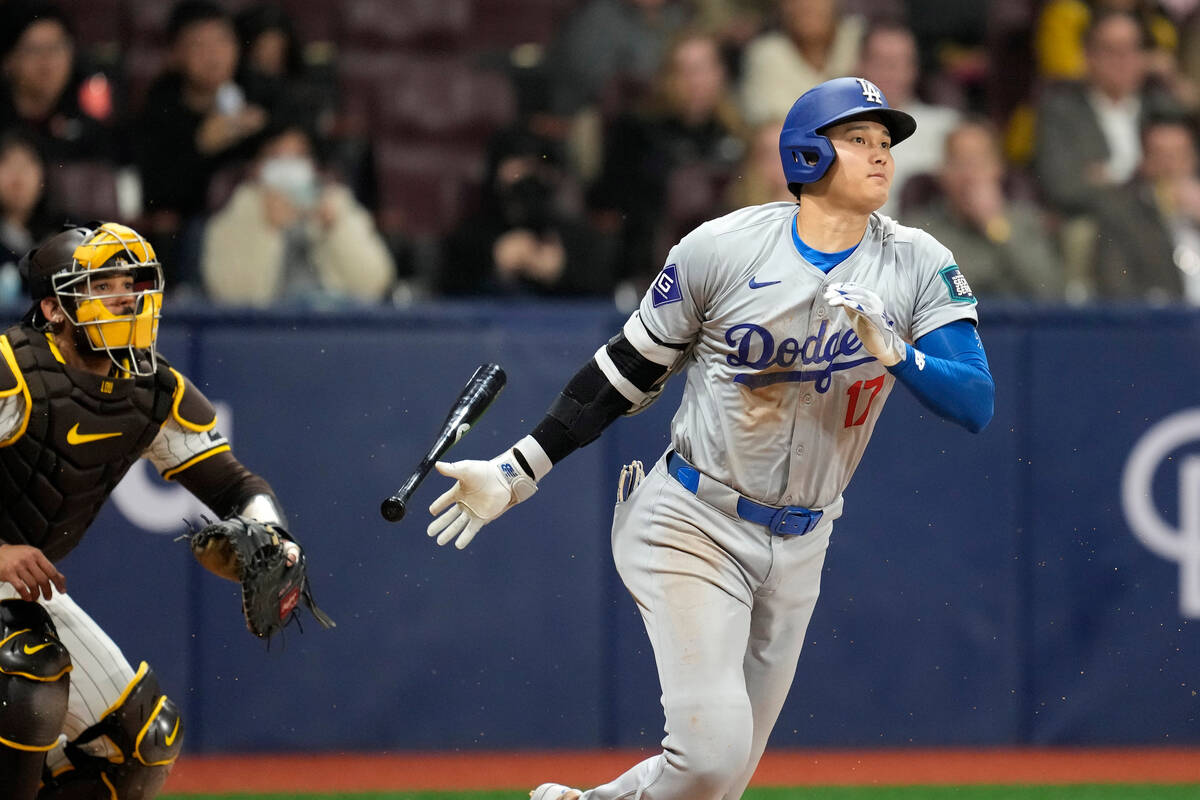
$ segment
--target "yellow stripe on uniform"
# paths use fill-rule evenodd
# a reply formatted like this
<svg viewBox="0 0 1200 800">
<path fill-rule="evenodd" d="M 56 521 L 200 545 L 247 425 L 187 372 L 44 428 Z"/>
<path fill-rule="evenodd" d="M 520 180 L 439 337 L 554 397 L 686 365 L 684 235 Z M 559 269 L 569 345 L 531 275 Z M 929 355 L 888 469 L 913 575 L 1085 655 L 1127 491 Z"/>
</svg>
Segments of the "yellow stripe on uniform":
<svg viewBox="0 0 1200 800">
<path fill-rule="evenodd" d="M 0 736 L 0 745 L 14 749 L 29 752 L 48 752 L 58 745 L 58 737 L 56 736 L 53 742 L 48 745 L 29 745 L 16 742 Z"/>
<path fill-rule="evenodd" d="M 176 475 L 185 470 L 206 459 L 219 453 L 228 451 L 232 448 L 227 443 L 200 454 L 192 458 L 180 465 L 162 473 L 162 477 L 167 480 L 173 479 Z"/>
<path fill-rule="evenodd" d="M 168 368 L 175 377 L 177 382 L 173 398 L 171 411 L 174 418 L 182 427 L 195 432 L 207 432 L 215 426 L 217 422 L 215 412 L 213 418 L 209 423 L 202 425 L 190 422 L 181 416 L 179 410 L 185 391 L 185 382 L 183 376 L 173 368 Z"/>
<path fill-rule="evenodd" d="M 167 699 L 164 693 L 159 699 L 153 711 L 135 739 L 133 756 L 141 763 L 146 766 L 161 766 L 173 763 L 176 757 L 154 762 L 148 762 L 144 760 L 140 752 L 140 746 L 144 738 Z M 173 742 L 178 733 L 180 723 L 178 719 L 172 732 L 167 738 L 165 744 L 169 747 Z"/>
<path fill-rule="evenodd" d="M 6 336 L 0 336 L 0 353 L 11 369 L 19 385 L 0 394 L 0 398 L 15 395 L 19 390 L 24 400 L 24 409 L 22 421 L 12 435 L 0 442 L 0 447 L 8 446 L 17 440 L 25 433 L 30 419 L 32 407 L 31 396 L 26 382 L 17 362 L 11 345 Z"/>
<path fill-rule="evenodd" d="M 129 695 L 134 688 L 144 676 L 149 669 L 148 663 L 142 660 L 134 677 L 124 689 L 118 698 L 98 719 L 103 719 L 118 710 L 126 701 Z"/>
</svg>

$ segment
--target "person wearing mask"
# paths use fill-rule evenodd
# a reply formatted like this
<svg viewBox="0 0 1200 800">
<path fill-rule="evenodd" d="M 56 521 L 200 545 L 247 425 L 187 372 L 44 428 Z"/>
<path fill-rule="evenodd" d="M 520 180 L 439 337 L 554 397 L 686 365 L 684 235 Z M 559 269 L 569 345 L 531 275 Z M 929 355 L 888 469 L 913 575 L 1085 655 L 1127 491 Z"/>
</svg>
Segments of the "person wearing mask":
<svg viewBox="0 0 1200 800">
<path fill-rule="evenodd" d="M 208 296 L 218 304 L 259 306 L 293 302 L 311 307 L 334 307 L 348 303 L 377 303 L 396 278 L 393 259 L 369 212 L 360 205 L 346 187 L 320 175 L 310 134 L 298 124 L 282 124 L 267 133 L 250 178 L 240 183 L 225 206 L 211 217 L 205 231 L 202 264 L 203 283 Z"/>
</svg>

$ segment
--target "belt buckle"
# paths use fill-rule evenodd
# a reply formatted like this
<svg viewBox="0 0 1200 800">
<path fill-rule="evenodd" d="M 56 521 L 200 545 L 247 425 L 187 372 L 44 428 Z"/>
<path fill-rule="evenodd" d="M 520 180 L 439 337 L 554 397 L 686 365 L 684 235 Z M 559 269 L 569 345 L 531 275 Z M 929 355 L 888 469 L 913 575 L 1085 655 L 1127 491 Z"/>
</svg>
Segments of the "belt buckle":
<svg viewBox="0 0 1200 800">
<path fill-rule="evenodd" d="M 806 508 L 794 506 L 787 506 L 778 509 L 773 516 L 769 525 L 770 530 L 774 533 L 784 535 L 804 535 L 813 529 L 822 516 L 822 512 L 815 512 Z"/>
</svg>

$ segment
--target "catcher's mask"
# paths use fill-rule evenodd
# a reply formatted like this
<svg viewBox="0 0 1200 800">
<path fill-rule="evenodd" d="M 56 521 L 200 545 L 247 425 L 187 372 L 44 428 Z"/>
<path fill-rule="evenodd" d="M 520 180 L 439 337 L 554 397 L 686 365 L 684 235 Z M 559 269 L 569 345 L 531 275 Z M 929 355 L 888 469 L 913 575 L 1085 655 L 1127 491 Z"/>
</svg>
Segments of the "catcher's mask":
<svg viewBox="0 0 1200 800">
<path fill-rule="evenodd" d="M 48 324 L 40 313 L 40 300 L 54 296 L 76 330 L 76 344 L 94 352 L 106 352 L 118 369 L 133 375 L 153 375 L 157 365 L 154 347 L 161 315 L 163 284 L 162 268 L 151 245 L 137 231 L 110 221 L 95 228 L 77 227 L 55 235 L 22 258 L 21 271 L 27 281 L 34 304 L 27 321 L 42 329 Z M 127 310 L 117 307 L 125 298 Z"/>
</svg>

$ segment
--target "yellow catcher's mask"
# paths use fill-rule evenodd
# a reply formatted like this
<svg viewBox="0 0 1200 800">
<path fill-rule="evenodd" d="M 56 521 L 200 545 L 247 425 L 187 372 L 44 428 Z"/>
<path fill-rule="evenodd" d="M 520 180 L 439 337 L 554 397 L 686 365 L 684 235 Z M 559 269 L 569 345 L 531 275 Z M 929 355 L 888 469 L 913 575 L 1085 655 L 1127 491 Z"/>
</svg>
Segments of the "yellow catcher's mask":
<svg viewBox="0 0 1200 800">
<path fill-rule="evenodd" d="M 119 369 L 135 374 L 151 374 L 156 366 L 154 348 L 161 314 L 163 282 L 161 266 L 151 245 L 137 232 L 125 226 L 109 222 L 92 231 L 73 251 L 71 268 L 53 275 L 53 287 L 61 305 L 93 351 L 107 352 Z M 149 365 L 141 364 L 136 351 L 148 351 Z"/>
</svg>

